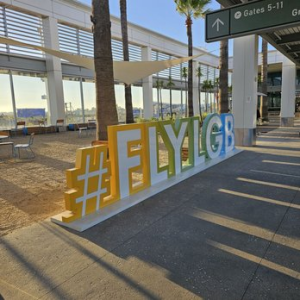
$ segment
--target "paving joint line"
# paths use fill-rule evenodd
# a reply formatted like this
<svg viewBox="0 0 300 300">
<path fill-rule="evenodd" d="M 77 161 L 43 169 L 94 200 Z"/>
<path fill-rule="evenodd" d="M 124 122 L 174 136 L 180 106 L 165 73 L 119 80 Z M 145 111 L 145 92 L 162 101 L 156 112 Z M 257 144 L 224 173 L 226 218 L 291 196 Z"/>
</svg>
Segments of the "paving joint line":
<svg viewBox="0 0 300 300">
<path fill-rule="evenodd" d="M 174 208 L 164 215 L 139 231 L 118 245 L 117 245 L 102 256 L 99 258 L 93 261 L 91 264 L 80 270 L 69 278 L 65 280 L 59 284 L 42 296 L 43 297 L 47 295 L 53 291 L 55 289 L 59 287 L 73 278 L 80 273 L 96 263 L 103 259 L 108 255 L 112 253 L 118 249 L 147 229 L 172 213 L 177 210 L 184 206 L 187 203 L 193 199 L 195 195 L 191 195 L 187 200 L 183 202 L 178 206 Z M 244 164 L 238 166 L 237 169 L 241 169 L 244 165 L 248 163 L 249 162 L 245 162 Z M 257 156 L 261 155 L 260 154 L 256 154 L 254 159 L 250 160 L 250 162 L 251 162 L 257 159 Z M 191 178 L 199 174 L 195 174 L 194 176 L 190 177 Z M 188 180 L 189 178 L 185 179 Z"/>
<path fill-rule="evenodd" d="M 195 195 L 191 195 L 187 200 L 183 202 L 178 206 L 174 208 L 170 211 L 156 220 L 133 235 L 118 245 L 117 245 L 102 256 L 97 259 L 93 260 L 93 262 L 89 265 L 80 270 L 76 273 L 56 286 L 40 297 L 41 298 L 49 294 L 55 289 L 59 287 L 73 278 L 77 275 L 85 270 L 89 267 L 95 264 L 121 247 L 131 240 L 144 231 L 153 225 L 169 215 L 186 204 L 187 202 L 191 201 L 194 196 Z"/>
<path fill-rule="evenodd" d="M 288 206 L 276 230 L 273 235 L 271 240 L 268 243 L 268 245 L 261 258 L 246 288 L 242 296 L 241 300 L 243 300 L 250 287 L 250 286 L 254 280 L 254 278 L 255 278 L 259 268 L 261 267 L 261 263 L 264 258 L 265 260 L 266 255 L 269 250 L 272 243 L 273 243 L 274 239 L 278 232 L 287 214 L 291 208 L 291 205 L 294 204 L 296 197 L 299 193 L 300 192 L 300 187 L 297 192 L 296 190 L 294 197 L 290 203 L 289 208 Z"/>
</svg>

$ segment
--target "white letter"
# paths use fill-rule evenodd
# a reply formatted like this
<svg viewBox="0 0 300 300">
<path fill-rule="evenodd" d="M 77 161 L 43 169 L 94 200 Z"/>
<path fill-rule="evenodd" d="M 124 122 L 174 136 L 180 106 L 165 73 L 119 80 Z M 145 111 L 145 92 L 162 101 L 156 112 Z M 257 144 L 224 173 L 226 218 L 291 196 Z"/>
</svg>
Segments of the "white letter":
<svg viewBox="0 0 300 300">
<path fill-rule="evenodd" d="M 125 197 L 129 196 L 130 191 L 129 184 L 129 170 L 134 167 L 141 166 L 141 156 L 137 155 L 130 157 L 128 151 L 130 152 L 130 149 L 128 149 L 128 141 L 141 140 L 141 129 L 133 129 L 135 130 L 122 131 L 118 131 L 117 134 L 118 156 L 119 173 L 120 191 L 120 197 L 121 199 Z"/>
<path fill-rule="evenodd" d="M 159 165 L 157 151 L 158 151 L 157 140 L 157 136 L 156 127 L 149 127 L 149 151 L 150 167 L 151 185 L 153 185 L 160 182 L 165 180 L 168 179 L 168 171 L 166 170 L 159 172 L 158 173 Z"/>
</svg>

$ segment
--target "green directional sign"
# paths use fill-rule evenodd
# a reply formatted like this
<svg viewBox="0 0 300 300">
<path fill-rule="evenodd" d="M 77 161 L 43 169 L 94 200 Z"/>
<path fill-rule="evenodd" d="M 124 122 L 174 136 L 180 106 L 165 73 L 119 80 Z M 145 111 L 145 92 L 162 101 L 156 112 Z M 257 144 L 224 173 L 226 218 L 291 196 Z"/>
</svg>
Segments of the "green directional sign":
<svg viewBox="0 0 300 300">
<path fill-rule="evenodd" d="M 210 42 L 227 38 L 234 38 L 234 37 L 269 31 L 276 28 L 278 30 L 289 25 L 295 25 L 300 24 L 300 0 L 265 0 L 252 2 L 212 12 L 206 15 L 206 42 Z"/>
<path fill-rule="evenodd" d="M 210 38 L 215 38 L 224 37 L 230 35 L 230 14 L 229 10 L 225 10 L 223 11 L 219 11 L 215 13 L 210 14 L 206 19 L 206 26 L 211 29 L 209 30 Z"/>
</svg>

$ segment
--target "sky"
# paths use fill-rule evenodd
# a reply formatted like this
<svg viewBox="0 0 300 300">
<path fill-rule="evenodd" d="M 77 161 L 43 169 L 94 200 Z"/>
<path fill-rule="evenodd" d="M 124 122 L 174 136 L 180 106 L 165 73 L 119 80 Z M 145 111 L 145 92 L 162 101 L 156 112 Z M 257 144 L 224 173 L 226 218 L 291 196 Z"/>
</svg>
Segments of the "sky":
<svg viewBox="0 0 300 300">
<path fill-rule="evenodd" d="M 176 6 L 173 0 L 127 0 L 127 17 L 129 22 L 133 23 L 175 39 L 182 42 L 187 43 L 187 39 L 185 23 L 185 18 L 176 11 Z M 213 54 L 219 55 L 219 43 L 205 43 L 205 23 L 203 19 L 198 19 L 193 21 L 193 42 L 195 47 L 201 47 L 206 49 L 209 51 L 214 51 Z M 118 17 L 120 16 L 119 5 L 119 0 L 109 0 L 110 10 L 111 14 Z M 212 3 L 207 7 L 211 10 L 216 10 L 220 8 L 220 4 L 213 0 Z M 79 1 L 89 5 L 91 5 L 91 0 L 79 0 Z"/>
</svg>

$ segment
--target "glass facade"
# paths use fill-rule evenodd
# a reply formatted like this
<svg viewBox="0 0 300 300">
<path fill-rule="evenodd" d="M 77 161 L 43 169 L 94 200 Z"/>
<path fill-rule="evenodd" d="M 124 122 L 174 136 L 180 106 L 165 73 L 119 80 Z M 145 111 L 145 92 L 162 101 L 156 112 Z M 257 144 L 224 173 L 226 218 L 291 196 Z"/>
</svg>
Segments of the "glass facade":
<svg viewBox="0 0 300 300">
<path fill-rule="evenodd" d="M 15 127 L 16 122 L 15 118 L 19 121 L 25 121 L 27 126 L 37 125 L 39 120 L 45 121 L 48 116 L 47 91 L 47 82 L 44 74 L 31 73 L 13 72 L 5 71 L 0 71 L 0 129 L 10 129 Z"/>
<path fill-rule="evenodd" d="M 96 118 L 96 101 L 95 88 L 95 84 L 92 80 L 88 80 L 83 78 L 82 81 L 83 81 L 82 86 L 83 84 L 83 89 L 84 107 L 84 111 L 85 121 L 91 120 L 95 120 Z"/>
<path fill-rule="evenodd" d="M 16 108 L 17 112 L 17 117 L 18 121 L 25 120 L 27 126 L 38 125 L 38 120 L 46 120 L 48 116 L 47 93 L 45 76 L 42 74 L 29 73 L 31 74 L 22 75 L 19 73 L 13 74 L 13 82 Z"/>
<path fill-rule="evenodd" d="M 68 80 L 64 79 L 63 82 L 64 97 L 65 105 L 65 110 L 66 122 L 67 124 L 82 123 L 83 121 L 83 111 L 81 93 L 80 79 L 78 78 L 74 78 L 75 81 L 71 80 Z"/>
<path fill-rule="evenodd" d="M 28 71 L 26 66 L 20 70 L 14 69 L 11 74 L 8 69 L 0 71 L 0 129 L 13 128 L 18 119 L 26 119 L 26 125 L 36 125 L 38 120 L 42 117 L 49 120 L 48 101 L 50 101 L 47 91 L 47 74 L 40 70 L 41 64 L 36 71 Z M 188 67 L 188 63 L 183 63 L 153 75 L 153 108 L 155 117 L 159 117 L 162 111 L 164 118 L 171 114 L 171 110 L 177 116 L 184 116 L 186 108 L 186 86 L 182 73 L 184 67 Z M 85 78 L 80 75 L 72 76 L 63 74 L 63 92 L 65 112 L 65 120 L 67 124 L 86 122 L 91 119 L 95 119 L 96 107 L 95 85 L 92 78 Z M 0 5 L 0 35 L 4 36 L 39 46 L 44 46 L 44 40 L 43 21 L 41 17 L 14 10 Z M 91 31 L 59 23 L 58 28 L 59 47 L 61 51 L 93 58 L 93 37 Z M 0 44 L 0 53 L 19 56 L 33 59 L 32 69 L 35 69 L 36 63 L 44 62 L 45 56 L 43 52 L 31 49 Z M 143 117 L 143 89 L 141 80 L 132 86 L 133 113 L 135 118 Z M 125 108 L 124 85 L 115 82 L 116 103 L 120 122 L 125 122 Z M 202 71 L 201 84 L 206 80 L 214 82 L 218 75 L 218 69 L 203 64 L 199 65 Z M 142 47 L 135 44 L 129 44 L 130 61 L 142 61 Z M 112 39 L 113 60 L 123 60 L 122 43 L 120 40 Z M 166 60 L 176 58 L 175 56 L 152 49 L 151 60 Z M 156 80 L 164 80 L 164 85 L 158 92 L 155 86 Z M 201 93 L 201 103 L 205 108 L 205 93 Z M 34 114 L 38 111 L 44 111 L 44 116 L 38 116 Z M 173 84 L 170 90 L 167 85 L 170 78 Z"/>
</svg>

